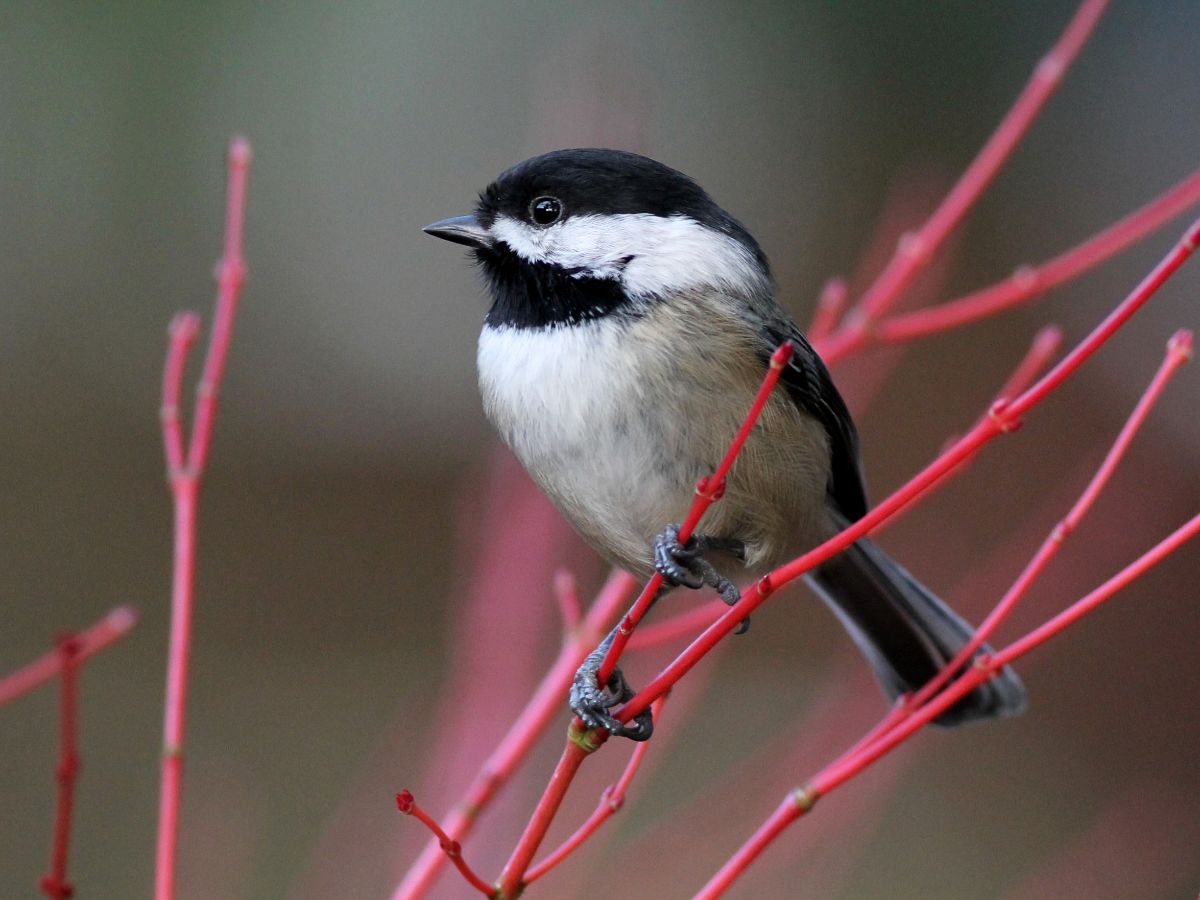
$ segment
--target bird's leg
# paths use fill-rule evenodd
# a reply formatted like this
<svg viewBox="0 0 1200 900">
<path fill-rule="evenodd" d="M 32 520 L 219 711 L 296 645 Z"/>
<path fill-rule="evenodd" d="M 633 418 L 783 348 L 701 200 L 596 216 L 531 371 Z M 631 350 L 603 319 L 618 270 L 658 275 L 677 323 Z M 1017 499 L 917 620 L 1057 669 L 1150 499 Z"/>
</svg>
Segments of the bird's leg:
<svg viewBox="0 0 1200 900">
<path fill-rule="evenodd" d="M 696 589 L 708 585 L 719 593 L 726 604 L 732 606 L 740 600 L 740 592 L 733 582 L 718 572 L 702 554 L 713 550 L 726 552 L 738 558 L 744 558 L 745 550 L 743 542 L 735 539 L 701 535 L 691 535 L 685 544 L 679 540 L 679 525 L 673 524 L 667 526 L 661 534 L 656 537 L 654 552 L 655 567 L 668 584 Z M 744 633 L 749 627 L 749 617 L 738 624 L 735 634 Z"/>
<path fill-rule="evenodd" d="M 571 708 L 588 728 L 604 728 L 614 735 L 638 741 L 648 740 L 653 732 L 653 722 L 650 707 L 640 712 L 630 723 L 623 723 L 608 713 L 609 709 L 630 700 L 636 693 L 625 679 L 619 667 L 615 667 L 606 684 L 602 687 L 597 683 L 597 673 L 615 638 L 617 631 L 615 627 L 593 652 L 589 654 L 576 672 L 569 694 Z"/>
</svg>

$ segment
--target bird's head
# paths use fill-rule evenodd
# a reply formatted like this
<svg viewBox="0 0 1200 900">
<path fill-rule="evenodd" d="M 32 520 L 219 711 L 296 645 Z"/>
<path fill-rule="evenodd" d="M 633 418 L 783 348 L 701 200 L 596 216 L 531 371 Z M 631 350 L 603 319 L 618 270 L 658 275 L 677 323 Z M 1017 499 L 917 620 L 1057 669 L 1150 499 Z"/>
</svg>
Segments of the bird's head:
<svg viewBox="0 0 1200 900">
<path fill-rule="evenodd" d="M 545 327 L 575 324 L 616 313 L 636 313 L 659 299 L 701 290 L 743 295 L 769 290 L 770 278 L 765 256 L 749 233 L 689 177 L 654 160 L 628 152 L 602 149 L 573 149 L 552 152 L 526 160 L 503 173 L 481 193 L 475 213 L 439 221 L 423 229 L 428 233 L 470 247 L 490 286 L 494 301 L 487 320 L 492 326 Z"/>
</svg>

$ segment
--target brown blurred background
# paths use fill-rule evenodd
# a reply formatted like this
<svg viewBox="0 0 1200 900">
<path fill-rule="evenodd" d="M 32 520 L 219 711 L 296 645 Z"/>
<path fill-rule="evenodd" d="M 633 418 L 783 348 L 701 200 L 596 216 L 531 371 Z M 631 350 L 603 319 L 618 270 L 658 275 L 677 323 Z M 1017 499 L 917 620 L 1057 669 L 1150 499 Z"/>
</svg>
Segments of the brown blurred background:
<svg viewBox="0 0 1200 900">
<path fill-rule="evenodd" d="M 146 897 L 151 880 L 171 545 L 156 412 L 166 324 L 179 307 L 208 310 L 220 232 L 225 141 L 236 131 L 255 145 L 246 238 L 250 274 L 231 354 L 202 512 L 180 897 L 381 897 L 425 840 L 390 804 L 403 785 L 439 812 L 464 782 L 441 783 L 447 710 L 476 552 L 461 541 L 493 489 L 480 487 L 494 453 L 474 389 L 473 346 L 485 304 L 471 267 L 419 227 L 470 208 L 475 192 L 506 165 L 557 146 L 604 145 L 643 151 L 691 174 L 762 240 L 788 304 L 803 322 L 825 276 L 856 273 L 888 202 L 918 217 L 969 160 L 1070 16 L 1074 3 L 528 3 L 4 4 L 0 25 L 0 672 L 15 668 L 120 602 L 141 610 L 137 631 L 84 669 L 83 768 L 70 872 L 82 898 Z M 1193 545 L 1028 661 L 1032 707 L 1020 721 L 924 737 L 781 839 L 738 895 L 876 897 L 1194 896 L 1200 881 L 1199 555 Z M 777 601 L 703 673 L 712 695 L 680 703 L 654 765 L 604 839 L 530 896 L 584 896 L 586 880 L 618 871 L 631 896 L 689 896 L 789 788 L 842 745 L 795 723 L 820 713 L 849 741 L 883 708 L 832 619 L 799 588 Z M 1159 193 L 1200 164 L 1200 7 L 1191 2 L 1118 3 L 927 285 L 936 300 L 1003 277 L 1018 263 L 1047 259 Z M 992 446 L 969 472 L 885 534 L 884 543 L 957 606 L 979 619 L 1083 484 L 1178 326 L 1197 327 L 1200 277 L 1192 267 L 1017 434 Z M 1043 322 L 1056 321 L 1077 340 L 1174 242 L 1182 222 L 1022 312 L 913 345 L 874 391 L 865 388 L 878 356 L 850 362 L 840 374 L 856 403 L 874 497 L 901 482 L 978 413 Z M 1087 590 L 1197 510 L 1198 372 L 1185 369 L 1092 518 L 1004 634 L 1013 638 Z M 55 691 L 49 686 L 0 710 L 0 897 L 32 896 L 48 855 L 56 734 Z M 521 679 L 533 678 L 557 647 L 548 571 L 532 570 L 527 613 L 509 621 L 493 652 L 521 655 Z M 511 798 L 466 852 L 494 876 L 562 739 L 557 723 Z M 519 707 L 528 686 L 514 675 L 458 755 L 469 770 Z M 625 751 L 597 764 L 562 826 L 587 812 Z M 550 545 L 593 587 L 602 573 L 571 538 Z M 524 505 L 498 520 L 500 530 L 531 526 Z M 634 682 L 652 675 L 650 660 L 628 669 Z M 701 702 L 725 729 L 697 719 Z M 439 896 L 465 895 L 449 876 Z M 630 868 L 654 879 L 632 887 Z"/>
</svg>

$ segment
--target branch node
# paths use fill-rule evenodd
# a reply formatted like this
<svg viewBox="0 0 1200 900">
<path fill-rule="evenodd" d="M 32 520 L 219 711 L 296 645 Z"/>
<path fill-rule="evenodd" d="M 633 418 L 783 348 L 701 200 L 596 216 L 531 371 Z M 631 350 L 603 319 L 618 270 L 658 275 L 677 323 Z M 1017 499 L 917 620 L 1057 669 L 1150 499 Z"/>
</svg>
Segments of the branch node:
<svg viewBox="0 0 1200 900">
<path fill-rule="evenodd" d="M 803 813 L 807 813 L 815 804 L 820 797 L 819 793 L 816 789 L 809 785 L 805 785 L 790 792 L 789 797 L 794 805 Z"/>
<path fill-rule="evenodd" d="M 623 805 L 625 797 L 623 793 L 617 793 L 615 789 L 616 785 L 608 785 L 602 793 L 602 801 L 614 812 L 619 811 Z"/>
<path fill-rule="evenodd" d="M 914 260 L 920 260 L 928 254 L 928 243 L 919 232 L 907 231 L 900 236 L 897 246 L 897 253 Z"/>
<path fill-rule="evenodd" d="M 589 755 L 599 748 L 605 741 L 607 734 L 603 729 L 588 729 L 577 717 L 572 719 L 568 729 L 568 740 Z"/>
<path fill-rule="evenodd" d="M 245 263 L 239 259 L 227 260 L 223 258 L 217 261 L 214 268 L 214 278 L 218 283 L 231 285 L 236 288 L 240 288 L 245 281 L 246 269 Z"/>
<path fill-rule="evenodd" d="M 1032 290 L 1039 280 L 1039 273 L 1037 268 L 1030 264 L 1022 264 L 1015 269 L 1010 277 L 1010 281 L 1014 287 L 1020 290 Z"/>
<path fill-rule="evenodd" d="M 1066 68 L 1065 63 L 1058 54 L 1052 52 L 1041 59 L 1035 69 L 1034 78 L 1052 85 L 1061 81 Z"/>
<path fill-rule="evenodd" d="M 1009 416 L 1008 409 L 1011 403 L 1005 398 L 1001 398 L 991 404 L 986 415 L 992 420 L 1002 433 L 1010 433 L 1019 429 L 1022 423 L 1019 417 Z"/>
</svg>

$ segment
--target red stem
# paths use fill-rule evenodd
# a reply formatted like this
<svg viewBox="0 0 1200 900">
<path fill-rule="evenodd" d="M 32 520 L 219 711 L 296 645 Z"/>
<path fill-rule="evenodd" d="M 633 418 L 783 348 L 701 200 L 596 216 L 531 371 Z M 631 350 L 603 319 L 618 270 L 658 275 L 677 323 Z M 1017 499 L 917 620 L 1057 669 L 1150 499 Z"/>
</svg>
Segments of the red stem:
<svg viewBox="0 0 1200 900">
<path fill-rule="evenodd" d="M 168 328 L 168 349 L 164 366 L 162 401 L 160 416 L 168 474 L 174 476 L 182 473 L 185 463 L 183 447 L 184 443 L 180 404 L 185 364 L 200 327 L 200 318 L 195 312 L 181 312 L 174 317 Z"/>
<path fill-rule="evenodd" d="M 630 758 L 622 774 L 615 785 L 610 785 L 603 790 L 597 807 L 579 829 L 538 864 L 530 868 L 522 881 L 527 886 L 557 866 L 580 846 L 606 821 L 622 807 L 628 789 L 649 747 L 650 742 L 636 742 Z M 656 725 L 666 697 L 662 697 L 652 705 L 652 718 Z"/>
<path fill-rule="evenodd" d="M 72 635 L 59 640 L 57 652 L 61 658 L 60 669 L 59 739 L 60 744 L 56 778 L 58 793 L 49 873 L 40 882 L 41 891 L 48 897 L 63 900 L 72 896 L 74 890 L 66 876 L 75 784 L 79 769 L 77 700 L 81 645 L 76 637 Z"/>
<path fill-rule="evenodd" d="M 122 606 L 113 609 L 101 620 L 73 637 L 76 647 L 74 657 L 77 662 L 81 662 L 104 649 L 129 632 L 137 622 L 137 613 L 132 607 Z M 53 678 L 63 671 L 63 653 L 59 650 L 53 650 L 0 680 L 0 706 L 30 691 Z"/>
<path fill-rule="evenodd" d="M 670 641 L 693 633 L 698 629 L 707 628 L 724 614 L 727 608 L 723 601 L 714 600 L 663 620 L 641 626 L 628 642 L 627 649 L 641 649 Z M 1041 328 L 1035 336 L 1028 351 L 1005 383 L 995 396 L 997 400 L 1009 400 L 1027 388 L 1046 366 L 1050 358 L 1057 352 L 1062 340 L 1061 330 L 1054 326 Z M 911 510 L 916 504 L 915 499 L 879 528 L 893 524 L 899 516 Z M 946 449 L 961 437 L 955 436 L 947 442 Z"/>
<path fill-rule="evenodd" d="M 1083 47 L 1107 5 L 1107 0 L 1083 0 L 1058 42 L 1042 60 L 1009 111 L 944 200 L 920 229 L 903 237 L 894 256 L 874 283 L 864 294 L 822 352 L 830 363 L 865 342 L 872 322 L 886 313 L 973 205 L 1013 151 L 1060 82 L 1065 72 Z"/>
<path fill-rule="evenodd" d="M 579 628 L 582 618 L 582 606 L 573 574 L 568 569 L 562 569 L 555 574 L 553 585 L 555 597 L 558 603 L 563 622 L 564 634 L 569 635 Z"/>
<path fill-rule="evenodd" d="M 844 310 L 848 297 L 848 286 L 842 278 L 834 278 L 828 280 L 824 285 L 818 299 L 815 312 L 807 332 L 808 339 L 813 342 L 825 339 L 834 331 Z"/>
<path fill-rule="evenodd" d="M 1053 529 L 1017 579 L 970 639 L 941 671 L 914 694 L 907 704 L 909 710 L 922 706 L 951 680 L 962 669 L 1009 615 L 1080 523 L 1110 479 L 1133 439 L 1175 372 L 1190 358 L 1192 351 L 1192 334 L 1181 329 L 1168 341 L 1166 353 L 1161 365 L 1139 400 L 1093 477 L 1067 514 Z"/>
<path fill-rule="evenodd" d="M 791 360 L 793 349 L 792 341 L 784 341 L 772 354 L 769 365 L 749 410 L 723 458 L 712 475 L 700 478 L 690 509 L 678 532 L 680 541 L 687 541 L 708 508 L 723 495 L 726 477 L 757 421 L 784 369 Z M 633 606 L 624 618 L 613 642 L 597 673 L 597 683 L 606 684 L 623 652 L 626 644 L 656 595 L 662 582 L 662 576 L 656 572 L 646 584 Z"/>
<path fill-rule="evenodd" d="M 1148 276 L 1080 343 L 1061 362 L 1012 402 L 994 402 L 988 416 L 911 480 L 859 520 L 817 548 L 763 576 L 747 594 L 714 623 L 618 712 L 617 718 L 626 723 L 662 695 L 775 590 L 846 547 L 960 467 L 961 463 L 998 435 L 1019 427 L 1021 415 L 1040 402 L 1107 340 L 1129 317 L 1141 307 L 1195 250 L 1200 234 L 1200 221 L 1196 221 Z M 527 826 L 504 872 L 502 897 L 511 898 L 521 882 L 521 876 L 539 845 L 584 754 L 576 754 L 570 742 L 533 817 Z M 928 704 L 863 751 L 869 752 L 903 730 L 907 734 L 912 720 L 928 721 L 971 690 L 958 685 L 980 671 L 977 665 Z M 929 716 L 926 711 L 935 705 L 938 710 Z M 952 700 L 943 699 L 954 691 Z"/>
<path fill-rule="evenodd" d="M 409 791 L 405 790 L 397 794 L 396 799 L 399 810 L 406 815 L 411 815 L 423 823 L 434 835 L 440 849 L 447 859 L 451 860 L 468 882 L 487 897 L 494 897 L 495 889 L 481 878 L 466 862 L 462 856 L 460 843 L 451 838 L 424 809 L 417 804 Z"/>
<path fill-rule="evenodd" d="M 696 896 L 708 900 L 720 896 L 782 831 L 790 823 L 808 812 L 818 799 L 851 779 L 908 738 L 1002 668 L 1052 637 L 1111 597 L 1119 590 L 1161 561 L 1185 542 L 1200 533 L 1200 516 L 1198 514 L 1138 559 L 1049 622 L 989 658 L 982 657 L 943 691 L 872 743 L 863 746 L 862 742 L 819 773 L 803 787 L 793 792 Z"/>
<path fill-rule="evenodd" d="M 1040 375 L 1061 347 L 1063 336 L 1062 330 L 1053 324 L 1042 328 L 1036 333 L 1029 349 L 995 397 L 999 401 L 1010 401 L 1028 388 L 1031 383 Z"/>
<path fill-rule="evenodd" d="M 183 439 L 179 411 L 184 364 L 199 321 L 193 314 L 178 315 L 171 326 L 163 386 L 162 427 L 174 513 L 174 549 L 171 615 L 168 656 L 156 858 L 155 900 L 170 900 L 174 897 L 176 861 L 194 583 L 196 502 L 210 447 L 218 391 L 223 374 L 244 270 L 242 239 L 250 145 L 242 138 L 234 138 L 229 149 L 223 259 L 217 265 L 218 284 L 214 322 L 202 375 L 197 390 L 193 429 L 186 458 L 182 456 Z"/>
<path fill-rule="evenodd" d="M 1200 220 L 1189 227 L 1182 238 L 1152 271 L 1089 335 L 1036 383 L 1010 403 L 994 403 L 988 416 L 917 475 L 857 521 L 826 542 L 761 578 L 754 588 L 706 630 L 652 681 L 622 708 L 617 718 L 627 722 L 671 687 L 739 623 L 780 587 L 839 552 L 940 481 L 992 439 L 1019 426 L 1021 416 L 1048 395 L 1070 374 L 1076 370 L 1135 312 L 1146 302 L 1195 250 L 1200 234 Z"/>
<path fill-rule="evenodd" d="M 1200 201 L 1200 171 L 1196 171 L 1156 199 L 1076 246 L 1037 266 L 1022 266 L 1008 279 L 937 306 L 892 316 L 875 323 L 868 340 L 883 342 L 902 342 L 945 331 L 1001 312 L 1036 297 L 1094 267 L 1141 239 L 1190 207 Z"/>
<path fill-rule="evenodd" d="M 1200 516 L 1198 514 L 1133 563 L 1126 567 L 1088 595 L 1034 631 L 995 654 L 991 668 L 994 672 L 1049 639 L 1107 600 L 1118 591 L 1153 567 L 1184 543 L 1200 533 Z"/>
<path fill-rule="evenodd" d="M 455 840 L 463 840 L 472 829 L 478 817 L 510 779 L 521 762 L 528 758 L 531 747 L 544 732 L 552 718 L 562 711 L 562 700 L 578 667 L 603 634 L 636 585 L 632 576 L 622 571 L 614 571 L 590 607 L 582 627 L 567 641 L 535 692 L 510 729 L 485 762 L 464 796 L 446 818 L 445 831 Z M 427 892 L 445 864 L 446 857 L 436 842 L 430 842 L 392 895 L 394 900 L 413 900 Z"/>
<path fill-rule="evenodd" d="M 791 822 L 803 815 L 812 801 L 801 791 L 791 791 L 771 815 L 722 867 L 695 896 L 694 900 L 712 900 L 724 893 Z"/>
<path fill-rule="evenodd" d="M 520 895 L 524 882 L 524 875 L 558 810 L 575 774 L 585 758 L 607 739 L 608 733 L 602 730 L 586 731 L 576 721 L 571 725 L 571 735 L 533 814 L 503 870 L 499 882 L 498 900 L 514 900 Z"/>
</svg>

